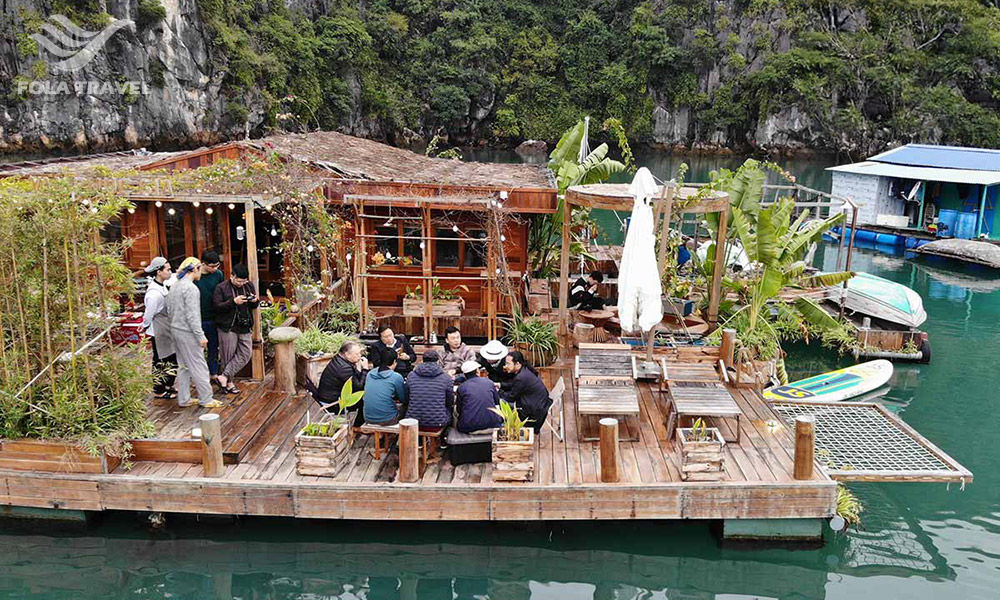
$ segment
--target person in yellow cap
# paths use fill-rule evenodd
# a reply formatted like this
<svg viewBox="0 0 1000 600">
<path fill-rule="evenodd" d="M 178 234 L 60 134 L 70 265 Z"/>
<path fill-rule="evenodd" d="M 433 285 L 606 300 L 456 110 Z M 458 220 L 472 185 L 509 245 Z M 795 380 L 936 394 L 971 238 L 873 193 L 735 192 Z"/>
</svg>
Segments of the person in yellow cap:
<svg viewBox="0 0 1000 600">
<path fill-rule="evenodd" d="M 223 405 L 213 398 L 213 394 L 208 367 L 203 349 L 209 344 L 202 327 L 201 310 L 201 294 L 195 283 L 201 276 L 201 262 L 196 257 L 188 257 L 180 265 L 177 271 L 178 279 L 167 296 L 168 308 L 178 366 L 176 382 L 178 395 L 178 406 L 185 407 L 192 405 L 190 389 L 192 381 L 197 389 L 199 403 L 202 407 L 213 408 Z"/>
</svg>

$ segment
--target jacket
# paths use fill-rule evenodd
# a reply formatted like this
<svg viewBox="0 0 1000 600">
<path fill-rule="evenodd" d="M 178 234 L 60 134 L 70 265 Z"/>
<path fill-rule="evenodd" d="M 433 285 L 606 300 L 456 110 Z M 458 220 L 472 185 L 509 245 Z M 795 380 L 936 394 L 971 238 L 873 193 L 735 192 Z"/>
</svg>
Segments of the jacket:
<svg viewBox="0 0 1000 600">
<path fill-rule="evenodd" d="M 447 343 L 445 343 L 442 354 L 441 365 L 446 374 L 456 370 L 456 374 L 461 372 L 460 368 L 462 364 L 467 361 L 476 359 L 476 353 L 463 342 L 455 352 L 451 350 Z"/>
<path fill-rule="evenodd" d="M 235 296 L 246 295 L 257 296 L 253 283 L 249 282 L 240 287 L 234 286 L 231 280 L 226 280 L 217 286 L 213 294 L 214 321 L 217 327 L 224 331 L 242 334 L 250 333 L 253 325 L 254 310 L 259 304 L 259 299 L 239 305 L 234 302 Z"/>
<path fill-rule="evenodd" d="M 397 360 L 397 366 L 395 371 L 399 373 L 405 377 L 412 369 L 412 362 L 415 358 L 415 354 L 411 346 L 405 336 L 400 335 L 396 335 L 396 340 L 393 346 L 390 348 L 379 339 L 371 345 L 372 351 L 368 353 L 373 368 L 380 367 L 380 352 L 383 350 L 391 350 L 394 352 L 398 349 L 402 348 L 403 352 L 411 358 L 407 361 Z"/>
<path fill-rule="evenodd" d="M 396 402 L 406 403 L 406 391 L 403 378 L 400 374 L 392 370 L 373 369 L 367 373 L 363 409 L 365 421 L 369 423 L 381 423 L 392 420 L 398 417 Z"/>
<path fill-rule="evenodd" d="M 168 288 L 162 283 L 158 282 L 153 278 L 149 278 L 147 289 L 144 298 L 144 313 L 142 325 L 147 335 L 152 336 L 159 357 L 164 358 L 175 354 L 175 350 L 171 331 L 170 318 L 167 306 Z"/>
<path fill-rule="evenodd" d="M 176 338 L 177 333 L 194 335 L 199 340 L 206 338 L 202 328 L 201 309 L 200 303 L 201 297 L 200 291 L 192 280 L 184 276 L 175 283 L 167 296 L 167 306 L 170 317 L 170 325 Z"/>
<path fill-rule="evenodd" d="M 502 423 L 502 417 L 489 409 L 499 405 L 500 399 L 492 381 L 482 377 L 473 377 L 466 380 L 458 389 L 457 405 L 458 415 L 457 429 L 463 433 L 470 433 L 479 430 L 500 427 Z"/>
<path fill-rule="evenodd" d="M 501 395 L 503 399 L 516 406 L 519 413 L 522 418 L 530 419 L 530 425 L 539 433 L 547 415 L 548 410 L 552 402 L 547 389 L 540 377 L 527 368 L 523 366 L 520 371 L 511 379 L 501 384 Z"/>
<path fill-rule="evenodd" d="M 445 426 L 451 423 L 454 403 L 453 379 L 437 363 L 421 363 L 409 375 L 406 380 L 406 385 L 408 396 L 407 417 L 417 419 L 421 427 L 435 428 Z"/>
<path fill-rule="evenodd" d="M 225 280 L 221 270 L 217 270 L 216 272 L 202 275 L 195 285 L 200 290 L 200 316 L 203 321 L 212 321 L 214 314 L 213 300 L 215 288 Z"/>
<path fill-rule="evenodd" d="M 365 389 L 365 372 L 357 370 L 353 364 L 338 353 L 328 364 L 321 374 L 318 387 L 319 391 L 319 400 L 326 403 L 339 401 L 342 389 L 348 379 L 352 381 L 352 390 L 356 392 Z"/>
<path fill-rule="evenodd" d="M 487 372 L 489 379 L 498 383 L 503 382 L 511 377 L 503 370 L 504 360 L 500 361 L 495 365 L 486 360 L 480 353 L 476 353 L 475 359 Z"/>
</svg>

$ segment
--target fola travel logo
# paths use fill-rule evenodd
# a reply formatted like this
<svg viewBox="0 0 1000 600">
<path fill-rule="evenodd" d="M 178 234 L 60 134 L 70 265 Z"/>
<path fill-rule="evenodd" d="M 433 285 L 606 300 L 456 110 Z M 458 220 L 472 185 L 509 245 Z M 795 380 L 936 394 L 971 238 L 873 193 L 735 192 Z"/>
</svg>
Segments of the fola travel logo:
<svg viewBox="0 0 1000 600">
<path fill-rule="evenodd" d="M 78 26 L 63 15 L 53 14 L 41 27 L 41 31 L 28 36 L 37 43 L 41 57 L 49 56 L 48 65 L 54 72 L 73 73 L 79 71 L 92 61 L 114 34 L 124 27 L 134 29 L 134 22 L 129 19 L 116 19 L 100 31 L 89 31 Z M 18 82 L 18 93 L 34 95 L 108 95 L 113 94 L 134 96 L 148 92 L 145 82 L 133 81 L 121 81 L 81 80 L 77 79 L 70 81 L 38 80 Z"/>
</svg>

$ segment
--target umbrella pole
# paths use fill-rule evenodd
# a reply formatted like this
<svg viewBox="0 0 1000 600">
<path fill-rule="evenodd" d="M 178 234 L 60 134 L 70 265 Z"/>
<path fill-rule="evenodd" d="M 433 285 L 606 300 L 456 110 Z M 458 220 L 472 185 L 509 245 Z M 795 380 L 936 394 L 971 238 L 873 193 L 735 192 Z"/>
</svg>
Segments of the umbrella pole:
<svg viewBox="0 0 1000 600">
<path fill-rule="evenodd" d="M 570 233 L 571 205 L 567 197 L 563 197 L 562 230 L 560 266 L 559 336 L 568 336 L 569 311 L 568 305 L 569 299 L 569 284 L 568 280 L 570 245 Z"/>
</svg>

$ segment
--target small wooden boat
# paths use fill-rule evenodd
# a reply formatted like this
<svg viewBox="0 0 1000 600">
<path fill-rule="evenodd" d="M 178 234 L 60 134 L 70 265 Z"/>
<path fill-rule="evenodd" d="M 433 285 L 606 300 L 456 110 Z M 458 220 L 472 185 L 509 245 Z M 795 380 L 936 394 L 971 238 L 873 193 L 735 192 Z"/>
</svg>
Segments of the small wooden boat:
<svg viewBox="0 0 1000 600">
<path fill-rule="evenodd" d="M 841 401 L 863 395 L 879 388 L 888 382 L 893 372 L 893 364 L 886 360 L 877 360 L 855 365 L 769 389 L 763 393 L 766 400 L 804 400 Z"/>
<path fill-rule="evenodd" d="M 851 311 L 881 320 L 911 328 L 916 328 L 926 320 L 927 316 L 922 304 L 922 298 L 916 292 L 904 285 L 866 273 L 861 272 L 848 280 L 845 301 L 845 307 Z M 839 286 L 830 290 L 828 299 L 837 303 L 843 291 Z"/>
</svg>

